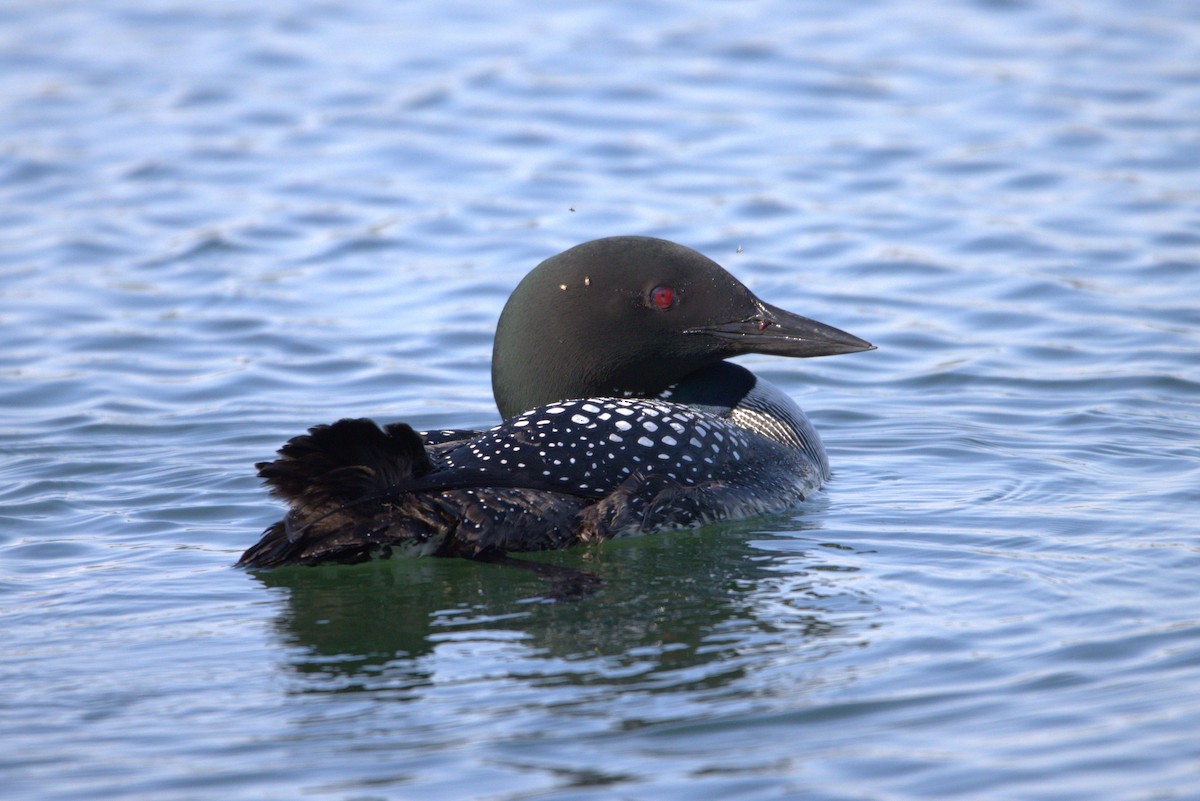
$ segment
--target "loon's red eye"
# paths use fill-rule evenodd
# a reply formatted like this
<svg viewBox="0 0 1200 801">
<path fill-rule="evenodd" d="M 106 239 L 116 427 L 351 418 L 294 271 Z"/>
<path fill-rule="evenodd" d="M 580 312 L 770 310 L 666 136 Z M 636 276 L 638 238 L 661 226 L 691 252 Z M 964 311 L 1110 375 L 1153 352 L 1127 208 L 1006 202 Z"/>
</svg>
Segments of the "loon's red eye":
<svg viewBox="0 0 1200 801">
<path fill-rule="evenodd" d="M 660 285 L 651 290 L 649 297 L 652 306 L 660 310 L 665 311 L 671 309 L 675 304 L 675 291 L 671 286 Z"/>
</svg>

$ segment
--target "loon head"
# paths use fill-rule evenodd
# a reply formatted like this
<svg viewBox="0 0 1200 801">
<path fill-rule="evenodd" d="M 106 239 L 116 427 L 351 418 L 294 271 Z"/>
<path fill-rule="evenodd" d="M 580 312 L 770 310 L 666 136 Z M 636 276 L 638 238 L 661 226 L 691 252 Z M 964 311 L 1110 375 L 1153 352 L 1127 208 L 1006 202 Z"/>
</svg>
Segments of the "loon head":
<svg viewBox="0 0 1200 801">
<path fill-rule="evenodd" d="M 653 397 L 695 371 L 738 354 L 759 353 L 796 357 L 810 357 L 872 350 L 873 345 L 848 333 L 763 302 L 721 266 L 696 251 L 668 241 L 648 237 L 620 236 L 589 241 L 543 261 L 518 284 L 501 313 L 494 342 L 492 369 L 493 393 L 504 419 L 534 407 L 568 399 L 610 396 Z"/>
</svg>

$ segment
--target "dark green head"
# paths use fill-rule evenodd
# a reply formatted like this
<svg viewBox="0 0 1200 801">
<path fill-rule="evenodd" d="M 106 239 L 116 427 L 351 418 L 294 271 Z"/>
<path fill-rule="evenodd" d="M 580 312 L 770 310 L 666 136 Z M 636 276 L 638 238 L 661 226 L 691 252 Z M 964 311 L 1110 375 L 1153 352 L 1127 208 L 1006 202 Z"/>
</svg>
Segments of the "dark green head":
<svg viewBox="0 0 1200 801">
<path fill-rule="evenodd" d="M 659 238 L 620 236 L 586 242 L 542 262 L 521 281 L 509 299 L 499 319 L 493 352 L 492 379 L 495 400 L 504 419 L 539 405 L 566 399 L 607 396 L 652 397 L 696 370 L 745 352 L 797 357 L 809 357 L 869 350 L 874 346 L 850 334 L 764 303 L 719 265 L 696 251 Z"/>
</svg>

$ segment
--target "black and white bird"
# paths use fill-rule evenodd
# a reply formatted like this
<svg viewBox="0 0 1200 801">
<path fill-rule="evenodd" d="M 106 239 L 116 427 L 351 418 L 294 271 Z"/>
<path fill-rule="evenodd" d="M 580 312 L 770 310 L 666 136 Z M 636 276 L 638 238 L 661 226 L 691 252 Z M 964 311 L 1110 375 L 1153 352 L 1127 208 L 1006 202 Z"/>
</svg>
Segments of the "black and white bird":
<svg viewBox="0 0 1200 801">
<path fill-rule="evenodd" d="M 682 245 L 646 237 L 612 237 L 584 243 L 542 262 L 519 283 L 500 316 L 493 349 L 492 386 L 503 422 L 487 431 L 416 432 L 403 422 L 380 427 L 368 419 L 347 419 L 313 428 L 284 445 L 275 461 L 258 464 L 259 475 L 290 508 L 240 559 L 241 566 L 270 567 L 288 564 L 349 563 L 401 555 L 457 556 L 496 561 L 509 552 L 554 549 L 592 541 L 681 528 L 782 510 L 795 504 L 829 478 L 829 465 L 820 439 L 801 409 L 782 391 L 726 358 L 747 353 L 810 357 L 872 350 L 873 345 L 848 333 L 767 304 L 715 262 Z"/>
</svg>

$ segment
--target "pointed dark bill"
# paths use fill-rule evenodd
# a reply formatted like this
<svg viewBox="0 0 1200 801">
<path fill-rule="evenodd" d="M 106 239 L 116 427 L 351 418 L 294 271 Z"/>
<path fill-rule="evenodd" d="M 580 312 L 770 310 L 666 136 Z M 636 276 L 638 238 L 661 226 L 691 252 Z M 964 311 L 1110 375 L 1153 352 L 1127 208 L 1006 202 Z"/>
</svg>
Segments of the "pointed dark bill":
<svg viewBox="0 0 1200 801">
<path fill-rule="evenodd" d="M 874 350 L 875 346 L 864 340 L 834 327 L 787 311 L 756 299 L 756 312 L 744 320 L 690 329 L 688 334 L 706 334 L 726 341 L 739 353 L 758 353 L 797 357 L 814 357 Z"/>
</svg>

